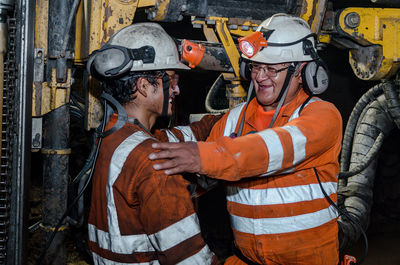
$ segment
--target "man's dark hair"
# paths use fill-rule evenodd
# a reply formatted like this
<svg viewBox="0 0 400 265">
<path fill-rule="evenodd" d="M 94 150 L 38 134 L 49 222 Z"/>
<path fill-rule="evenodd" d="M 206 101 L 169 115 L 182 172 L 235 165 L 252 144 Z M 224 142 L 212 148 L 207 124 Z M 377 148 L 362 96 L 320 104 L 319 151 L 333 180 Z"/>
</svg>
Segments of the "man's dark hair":
<svg viewBox="0 0 400 265">
<path fill-rule="evenodd" d="M 145 77 L 151 85 L 156 86 L 157 84 L 157 78 L 163 75 L 164 71 L 145 71 L 141 72 L 129 72 L 128 75 L 118 79 L 106 79 L 101 82 L 101 87 L 103 91 L 109 94 L 115 98 L 121 105 L 124 105 L 137 97 L 135 94 L 138 91 L 135 88 L 137 81 L 140 77 Z"/>
</svg>

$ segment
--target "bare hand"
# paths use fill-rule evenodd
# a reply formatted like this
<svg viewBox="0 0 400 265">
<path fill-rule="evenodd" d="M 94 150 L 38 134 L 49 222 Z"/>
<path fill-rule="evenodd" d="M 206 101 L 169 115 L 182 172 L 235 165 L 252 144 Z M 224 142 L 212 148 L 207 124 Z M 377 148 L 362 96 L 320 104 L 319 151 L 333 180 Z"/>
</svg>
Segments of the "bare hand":
<svg viewBox="0 0 400 265">
<path fill-rule="evenodd" d="M 155 149 L 160 149 L 161 151 L 149 154 L 149 160 L 168 159 L 168 160 L 162 163 L 156 164 L 153 166 L 155 170 L 165 170 L 165 174 L 171 175 L 184 172 L 195 173 L 200 173 L 201 167 L 201 161 L 198 147 L 196 142 L 187 142 L 183 143 L 153 143 L 152 146 Z"/>
</svg>

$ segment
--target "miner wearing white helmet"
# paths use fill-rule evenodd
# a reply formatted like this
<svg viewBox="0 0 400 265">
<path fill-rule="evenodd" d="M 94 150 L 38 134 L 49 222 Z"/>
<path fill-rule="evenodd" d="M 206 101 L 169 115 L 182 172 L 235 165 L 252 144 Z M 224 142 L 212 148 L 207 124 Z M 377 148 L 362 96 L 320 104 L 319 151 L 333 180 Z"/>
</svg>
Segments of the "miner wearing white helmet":
<svg viewBox="0 0 400 265">
<path fill-rule="evenodd" d="M 230 216 L 236 250 L 225 264 L 282 264 L 335 265 L 339 262 L 337 212 L 333 204 L 337 199 L 337 176 L 339 171 L 338 156 L 340 151 L 342 132 L 342 120 L 339 112 L 334 105 L 314 96 L 325 91 L 328 85 L 328 75 L 326 67 L 318 56 L 315 45 L 315 38 L 306 22 L 301 18 L 285 14 L 277 14 L 262 22 L 256 32 L 238 41 L 245 61 L 242 66 L 242 70 L 251 81 L 249 91 L 253 86 L 257 96 L 248 103 L 239 104 L 228 112 L 213 128 L 207 142 L 167 144 L 157 143 L 152 146 L 162 151 L 149 155 L 150 159 L 170 158 L 155 165 L 155 169 L 162 170 L 169 174 L 186 171 L 204 174 L 212 178 L 226 181 L 227 205 Z"/>
<path fill-rule="evenodd" d="M 87 69 L 91 75 L 101 81 L 103 92 L 102 98 L 117 111 L 110 116 L 107 124 L 100 134 L 100 147 L 93 177 L 91 206 L 88 222 L 89 245 L 95 264 L 218 264 L 217 259 L 202 239 L 199 223 L 188 189 L 189 183 L 180 175 L 168 176 L 153 169 L 153 162 L 146 159 L 152 150 L 151 144 L 157 141 L 156 137 L 162 140 L 187 138 L 192 139 L 205 139 L 215 121 L 215 116 L 210 116 L 200 121 L 201 125 L 183 126 L 163 132 L 150 133 L 157 117 L 171 115 L 171 106 L 175 95 L 179 94 L 175 69 L 190 69 L 180 62 L 177 47 L 173 40 L 157 23 L 138 23 L 129 26 L 114 34 L 110 40 L 99 50 L 92 54 L 87 64 Z M 105 108 L 105 120 L 108 116 L 107 111 L 112 108 Z"/>
</svg>

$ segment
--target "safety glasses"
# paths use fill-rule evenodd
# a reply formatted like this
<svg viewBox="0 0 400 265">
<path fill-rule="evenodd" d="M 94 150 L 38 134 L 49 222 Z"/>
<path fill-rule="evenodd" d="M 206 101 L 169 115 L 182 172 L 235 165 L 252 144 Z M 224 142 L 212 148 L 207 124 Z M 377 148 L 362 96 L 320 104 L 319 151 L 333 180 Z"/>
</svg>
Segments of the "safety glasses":
<svg viewBox="0 0 400 265">
<path fill-rule="evenodd" d="M 279 69 L 276 68 L 268 65 L 251 62 L 250 64 L 249 62 L 249 68 L 251 72 L 257 75 L 259 72 L 263 71 L 263 73 L 270 77 L 275 77 L 279 74 L 278 73 L 283 71 L 289 68 L 290 66 Z"/>
</svg>

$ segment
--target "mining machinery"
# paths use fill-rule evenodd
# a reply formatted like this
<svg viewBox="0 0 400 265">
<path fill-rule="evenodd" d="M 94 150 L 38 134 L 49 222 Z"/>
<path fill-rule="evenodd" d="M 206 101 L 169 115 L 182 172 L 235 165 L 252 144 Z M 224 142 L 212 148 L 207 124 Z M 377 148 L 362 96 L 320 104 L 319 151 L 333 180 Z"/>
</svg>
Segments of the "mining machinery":
<svg viewBox="0 0 400 265">
<path fill-rule="evenodd" d="M 103 114 L 100 101 L 98 84 L 90 78 L 85 70 L 85 64 L 90 53 L 99 48 L 118 30 L 139 20 L 154 21 L 183 34 L 187 33 L 187 24 L 203 36 L 197 40 L 191 33 L 175 39 L 182 53 L 186 51 L 183 45 L 185 39 L 204 49 L 204 54 L 192 71 L 208 71 L 219 74 L 210 88 L 204 103 L 207 113 L 220 113 L 245 100 L 247 84 L 240 75 L 238 39 L 254 32 L 260 22 L 275 13 L 290 13 L 304 18 L 318 37 L 318 49 L 323 50 L 327 47 L 333 46 L 348 53 L 348 63 L 355 77 L 370 84 L 353 108 L 344 133 L 343 148 L 340 159 L 341 170 L 338 188 L 338 206 L 347 211 L 359 225 L 344 216 L 339 216 L 340 244 L 342 249 L 354 243 L 369 225 L 378 159 L 385 139 L 391 131 L 400 127 L 399 78 L 400 56 L 400 0 L 263 0 L 5 0 L 0 0 L 0 127 L 1 131 L 0 214 L 0 264 L 27 264 L 27 241 L 31 232 L 39 228 L 43 235 L 43 254 L 39 263 L 48 264 L 65 264 L 66 254 L 64 239 L 72 226 L 82 225 L 82 202 L 78 197 L 90 183 L 86 173 L 77 178 L 70 176 L 71 160 L 71 119 L 82 119 L 82 127 L 89 132 L 98 126 Z M 42 174 L 41 220 L 33 225 L 29 223 L 29 197 L 32 178 Z M 80 205 L 80 215 L 73 217 L 67 212 L 71 201 Z M 40 152 L 42 159 L 39 167 L 32 162 L 32 156 Z M 72 195 L 68 192 L 71 182 L 79 187 L 77 193 Z M 216 107 L 215 101 L 224 102 Z M 81 165 L 86 171 L 90 171 L 85 165 Z"/>
</svg>

